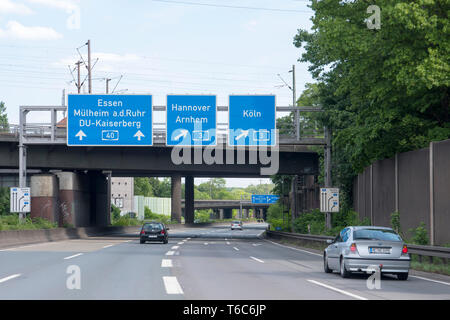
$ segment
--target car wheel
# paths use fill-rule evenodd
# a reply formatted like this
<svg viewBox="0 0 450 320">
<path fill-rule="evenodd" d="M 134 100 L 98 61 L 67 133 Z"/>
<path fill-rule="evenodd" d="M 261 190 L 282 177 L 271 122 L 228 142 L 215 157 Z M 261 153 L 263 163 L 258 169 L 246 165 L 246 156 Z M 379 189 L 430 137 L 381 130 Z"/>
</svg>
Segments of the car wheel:
<svg viewBox="0 0 450 320">
<path fill-rule="evenodd" d="M 344 260 L 341 256 L 340 263 L 340 273 L 341 277 L 346 278 L 348 278 L 350 276 L 350 272 L 346 270 Z"/>
<path fill-rule="evenodd" d="M 326 254 L 324 254 L 324 272 L 327 273 L 332 273 L 332 269 L 329 268 L 328 264 L 328 260 L 326 256 Z"/>
<path fill-rule="evenodd" d="M 407 272 L 405 273 L 398 273 L 397 276 L 398 280 L 400 280 L 404 281 L 408 279 L 408 274 Z"/>
<path fill-rule="evenodd" d="M 146 242 L 144 240 L 140 240 L 140 244 L 144 244 Z"/>
<path fill-rule="evenodd" d="M 166 240 L 163 241 L 164 244 L 167 244 L 168 242 L 167 238 Z"/>
</svg>

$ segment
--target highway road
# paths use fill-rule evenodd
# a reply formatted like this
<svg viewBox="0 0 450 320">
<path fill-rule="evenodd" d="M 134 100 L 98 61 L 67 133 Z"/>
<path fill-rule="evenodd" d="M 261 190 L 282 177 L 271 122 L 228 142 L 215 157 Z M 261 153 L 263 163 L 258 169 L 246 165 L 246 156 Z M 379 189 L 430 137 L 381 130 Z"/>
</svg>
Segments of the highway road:
<svg viewBox="0 0 450 320">
<path fill-rule="evenodd" d="M 169 244 L 152 243 L 140 244 L 135 234 L 43 243 L 0 250 L 0 299 L 204 299 L 231 299 L 236 300 L 275 299 L 323 299 L 356 300 L 401 299 L 450 299 L 450 281 L 411 276 L 407 281 L 399 281 L 392 277 L 382 277 L 380 289 L 369 290 L 366 285 L 367 276 L 357 275 L 349 279 L 343 279 L 337 273 L 324 274 L 322 264 L 322 257 L 314 252 L 279 244 L 260 238 L 267 225 L 254 223 L 246 225 L 243 231 L 232 231 L 227 227 L 214 227 L 171 230 Z M 80 289 L 68 289 L 78 281 L 72 281 L 77 273 L 72 270 L 79 270 Z"/>
</svg>

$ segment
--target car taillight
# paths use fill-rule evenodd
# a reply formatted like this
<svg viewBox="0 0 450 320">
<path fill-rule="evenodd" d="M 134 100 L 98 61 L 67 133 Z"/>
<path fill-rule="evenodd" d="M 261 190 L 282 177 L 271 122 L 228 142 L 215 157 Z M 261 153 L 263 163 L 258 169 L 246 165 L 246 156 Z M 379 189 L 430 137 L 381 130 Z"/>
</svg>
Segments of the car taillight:
<svg viewBox="0 0 450 320">
<path fill-rule="evenodd" d="M 163 230 L 162 229 L 161 234 L 165 234 L 165 231 Z"/>
<path fill-rule="evenodd" d="M 404 245 L 402 249 L 402 254 L 407 254 L 408 253 L 408 249 L 406 245 Z"/>
<path fill-rule="evenodd" d="M 350 251 L 352 252 L 356 252 L 357 248 L 356 247 L 356 243 L 352 243 L 350 247 Z"/>
<path fill-rule="evenodd" d="M 145 234 L 145 231 L 143 230 L 141 230 L 140 234 Z"/>
</svg>

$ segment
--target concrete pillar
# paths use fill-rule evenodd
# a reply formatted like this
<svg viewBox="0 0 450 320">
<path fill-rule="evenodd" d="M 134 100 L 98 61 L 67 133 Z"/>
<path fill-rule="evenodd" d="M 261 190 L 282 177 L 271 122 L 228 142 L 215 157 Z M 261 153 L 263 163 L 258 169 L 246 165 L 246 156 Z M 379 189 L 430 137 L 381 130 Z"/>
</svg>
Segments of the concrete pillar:
<svg viewBox="0 0 450 320">
<path fill-rule="evenodd" d="M 96 171 L 88 171 L 89 182 L 90 192 L 91 193 L 90 200 L 90 226 L 108 226 L 110 223 L 110 209 L 108 205 L 110 202 L 110 198 L 111 196 L 108 192 L 108 181 L 106 176 L 102 172 Z"/>
<path fill-rule="evenodd" d="M 232 217 L 232 209 L 227 209 L 229 208 L 225 209 L 224 210 L 224 219 L 232 219 L 233 215 Z"/>
<path fill-rule="evenodd" d="M 185 181 L 185 223 L 194 223 L 194 177 L 192 176 L 186 176 Z"/>
<path fill-rule="evenodd" d="M 31 192 L 31 209 L 30 218 L 43 218 L 53 222 L 59 223 L 58 196 L 58 181 L 56 176 L 52 174 L 40 174 L 31 176 L 30 184 Z"/>
<path fill-rule="evenodd" d="M 181 224 L 181 217 L 182 213 L 181 206 L 181 195 L 182 191 L 181 184 L 181 175 L 177 174 L 171 176 L 171 220 L 174 220 Z"/>
<path fill-rule="evenodd" d="M 219 219 L 222 220 L 224 219 L 224 209 L 219 209 Z"/>
<path fill-rule="evenodd" d="M 90 225 L 89 213 L 90 209 L 89 205 L 90 203 L 89 180 L 86 174 L 70 172 L 60 172 L 55 174 L 57 175 L 59 182 L 59 209 L 60 213 L 59 218 L 59 225 L 70 225 L 74 227 L 86 227 Z"/>
</svg>

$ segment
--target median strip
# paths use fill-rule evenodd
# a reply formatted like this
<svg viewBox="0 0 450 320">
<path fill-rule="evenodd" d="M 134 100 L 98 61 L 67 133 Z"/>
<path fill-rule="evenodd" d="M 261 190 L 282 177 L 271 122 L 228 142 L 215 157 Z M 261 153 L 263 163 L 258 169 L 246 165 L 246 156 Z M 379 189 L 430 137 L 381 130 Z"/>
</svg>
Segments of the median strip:
<svg viewBox="0 0 450 320">
<path fill-rule="evenodd" d="M 11 280 L 20 276 L 22 275 L 20 274 L 16 274 L 0 279 L 0 283 L 7 282 L 5 281 Z"/>
<path fill-rule="evenodd" d="M 368 299 L 351 293 L 337 288 L 333 287 L 317 281 L 313 280 L 307 280 L 310 282 L 315 284 L 326 288 L 340 293 L 360 300 L 368 300 Z"/>
<path fill-rule="evenodd" d="M 176 277 L 170 276 L 164 276 L 163 279 L 167 295 L 168 294 L 183 294 L 183 291 Z"/>
</svg>

